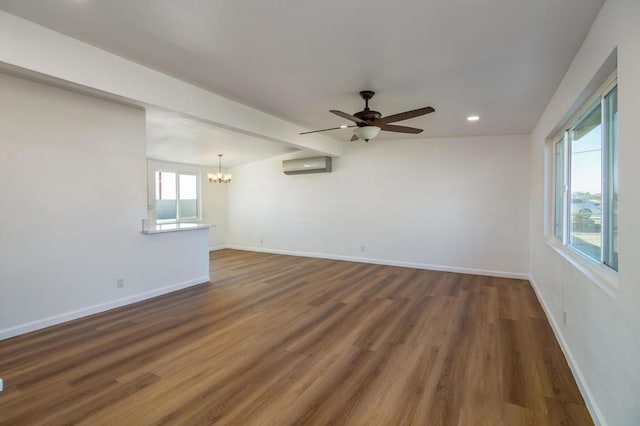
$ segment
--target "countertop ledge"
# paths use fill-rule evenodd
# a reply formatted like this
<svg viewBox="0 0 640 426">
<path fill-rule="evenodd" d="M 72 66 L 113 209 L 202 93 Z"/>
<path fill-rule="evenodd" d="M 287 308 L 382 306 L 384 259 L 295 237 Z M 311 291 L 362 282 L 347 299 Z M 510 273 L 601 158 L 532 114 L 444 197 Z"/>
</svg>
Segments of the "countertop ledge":
<svg viewBox="0 0 640 426">
<path fill-rule="evenodd" d="M 142 234 L 154 234 L 172 232 L 176 232 L 210 228 L 212 225 L 208 224 L 198 223 L 172 223 L 168 224 L 162 224 L 148 225 L 142 229 Z"/>
</svg>

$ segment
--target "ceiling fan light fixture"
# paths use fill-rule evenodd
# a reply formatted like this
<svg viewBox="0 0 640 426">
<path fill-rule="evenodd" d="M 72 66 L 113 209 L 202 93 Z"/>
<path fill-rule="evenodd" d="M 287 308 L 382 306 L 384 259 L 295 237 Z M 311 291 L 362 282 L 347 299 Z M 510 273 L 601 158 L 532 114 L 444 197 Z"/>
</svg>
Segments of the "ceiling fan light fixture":
<svg viewBox="0 0 640 426">
<path fill-rule="evenodd" d="M 367 142 L 377 136 L 381 129 L 380 127 L 376 126 L 361 126 L 363 127 L 358 127 L 354 130 L 354 134 L 359 138 L 364 140 Z"/>
</svg>

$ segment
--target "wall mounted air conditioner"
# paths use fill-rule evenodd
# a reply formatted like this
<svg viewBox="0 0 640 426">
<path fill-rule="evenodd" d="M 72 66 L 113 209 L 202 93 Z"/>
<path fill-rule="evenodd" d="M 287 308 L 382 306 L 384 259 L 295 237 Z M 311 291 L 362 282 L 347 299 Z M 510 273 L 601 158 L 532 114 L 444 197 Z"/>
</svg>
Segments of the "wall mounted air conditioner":
<svg viewBox="0 0 640 426">
<path fill-rule="evenodd" d="M 299 159 L 285 160 L 282 162 L 284 174 L 290 175 L 312 173 L 326 173 L 332 171 L 332 158 L 328 156 L 318 156 L 320 157 L 303 158 Z"/>
</svg>

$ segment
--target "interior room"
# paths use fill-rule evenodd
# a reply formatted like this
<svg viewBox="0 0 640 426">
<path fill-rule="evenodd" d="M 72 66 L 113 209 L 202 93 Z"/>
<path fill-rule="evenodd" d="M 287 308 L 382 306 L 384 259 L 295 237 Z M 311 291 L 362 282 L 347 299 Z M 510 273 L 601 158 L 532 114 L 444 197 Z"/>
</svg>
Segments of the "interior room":
<svg viewBox="0 0 640 426">
<path fill-rule="evenodd" d="M 634 115 L 640 108 L 640 1 L 607 0 L 443 2 L 439 0 L 394 2 L 178 2 L 67 0 L 0 0 L 0 261 L 0 424 L 201 424 L 640 425 L 640 281 L 633 266 L 640 257 L 640 200 Z"/>
</svg>

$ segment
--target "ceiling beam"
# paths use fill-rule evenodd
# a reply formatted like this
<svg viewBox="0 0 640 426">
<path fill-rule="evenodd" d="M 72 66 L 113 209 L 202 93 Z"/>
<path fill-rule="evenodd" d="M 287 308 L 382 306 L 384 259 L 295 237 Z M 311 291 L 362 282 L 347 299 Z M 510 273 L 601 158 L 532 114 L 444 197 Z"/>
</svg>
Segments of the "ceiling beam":
<svg viewBox="0 0 640 426">
<path fill-rule="evenodd" d="M 313 151 L 332 156 L 340 156 L 344 150 L 341 142 L 321 135 L 299 135 L 299 133 L 308 130 L 258 110 L 230 100 L 188 83 L 20 18 L 0 10 L 0 63 L 4 69 L 40 78 L 81 91 L 145 107 L 151 106 L 177 112 L 223 128 L 301 149 Z"/>
</svg>

